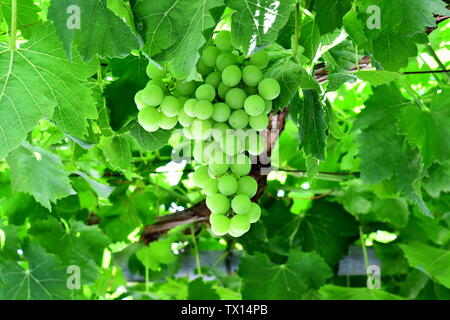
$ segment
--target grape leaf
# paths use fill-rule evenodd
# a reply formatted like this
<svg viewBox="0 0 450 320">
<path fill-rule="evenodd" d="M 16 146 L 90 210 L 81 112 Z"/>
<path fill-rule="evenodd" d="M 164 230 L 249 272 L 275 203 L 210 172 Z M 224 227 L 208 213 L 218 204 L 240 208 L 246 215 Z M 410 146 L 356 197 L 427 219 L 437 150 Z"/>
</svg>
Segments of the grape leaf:
<svg viewBox="0 0 450 320">
<path fill-rule="evenodd" d="M 17 22 L 16 20 L 17 28 L 21 31 L 21 35 L 27 39 L 31 36 L 32 27 L 40 22 L 38 14 L 40 10 L 35 4 L 33 0 L 21 0 L 17 2 Z M 0 0 L 0 11 L 8 25 L 8 30 L 12 29 L 11 28 L 11 0 Z"/>
<path fill-rule="evenodd" d="M 421 243 L 415 242 L 416 243 L 404 244 L 399 245 L 403 251 L 407 260 L 411 266 L 425 273 L 446 287 L 450 289 L 450 251 L 436 248 Z"/>
<path fill-rule="evenodd" d="M 142 151 L 148 151 L 146 152 L 158 150 L 165 146 L 168 142 L 174 130 L 163 130 L 161 129 L 154 132 L 147 132 L 142 128 L 136 120 L 130 126 L 129 134 L 135 140 Z"/>
<path fill-rule="evenodd" d="M 295 251 L 291 251 L 285 264 L 273 264 L 266 255 L 257 253 L 253 256 L 244 256 L 241 261 L 238 272 L 242 279 L 244 284 L 244 288 L 242 294 L 244 299 L 263 299 L 280 300 L 299 299 L 311 290 L 316 290 L 325 284 L 325 280 L 332 276 L 331 270 L 320 257 L 313 253 L 306 253 Z"/>
<path fill-rule="evenodd" d="M 35 244 L 30 244 L 24 248 L 24 258 L 29 264 L 28 269 L 25 269 L 14 261 L 8 260 L 0 260 L 0 298 L 10 300 L 63 300 L 70 299 L 71 295 L 69 290 L 66 285 L 67 277 L 58 259 L 54 256 L 45 252 L 45 250 Z"/>
<path fill-rule="evenodd" d="M 376 86 L 382 85 L 393 81 L 401 77 L 400 73 L 381 70 L 370 70 L 366 71 L 358 71 L 354 73 L 361 80 L 369 82 L 371 85 Z"/>
<path fill-rule="evenodd" d="M 123 134 L 121 135 L 115 135 L 111 137 L 103 137 L 101 141 L 99 146 L 103 151 L 105 155 L 109 162 L 114 168 L 127 171 L 131 169 L 131 159 L 132 157 L 131 148 L 128 135 Z"/>
<path fill-rule="evenodd" d="M 438 198 L 441 192 L 450 192 L 450 161 L 446 161 L 441 165 L 435 165 L 430 168 L 428 173 L 428 177 L 424 181 L 424 187 L 427 192 L 434 198 Z"/>
<path fill-rule="evenodd" d="M 342 20 L 344 16 L 351 8 L 352 4 L 352 0 L 324 0 L 320 1 L 315 1 L 314 5 L 314 9 L 317 13 L 316 16 L 316 20 L 320 30 L 321 34 L 329 33 L 342 26 Z"/>
<path fill-rule="evenodd" d="M 446 160 L 450 159 L 450 111 L 448 107 L 450 104 L 450 89 L 435 96 L 429 111 L 423 111 L 416 107 L 410 106 L 403 109 L 400 116 L 398 124 L 400 133 L 404 134 L 412 146 L 420 149 L 423 161 L 425 167 L 429 167 L 433 162 L 437 162 L 441 163 Z"/>
<path fill-rule="evenodd" d="M 172 263 L 176 260 L 176 256 L 174 254 L 171 249 L 171 242 L 168 238 L 163 240 L 160 240 L 149 243 L 149 245 L 142 248 L 135 254 L 139 260 L 143 265 L 152 270 L 156 270 L 161 264 L 168 264 Z"/>
<path fill-rule="evenodd" d="M 323 300 L 404 300 L 404 298 L 387 292 L 379 289 L 375 290 L 366 288 L 355 288 L 343 287 L 332 285 L 324 285 L 320 290 L 320 294 Z"/>
<path fill-rule="evenodd" d="M 20 192 L 25 192 L 30 194 L 47 209 L 51 210 L 51 206 L 50 202 L 56 203 L 56 201 L 75 193 L 71 186 L 68 172 L 65 171 L 62 163 L 59 157 L 39 147 L 33 147 L 28 142 L 24 142 L 21 147 L 17 149 L 8 156 L 7 161 L 10 167 L 11 177 L 11 182 L 14 190 Z"/>
<path fill-rule="evenodd" d="M 289 58 L 285 58 L 277 61 L 266 71 L 266 77 L 270 77 L 277 80 L 279 82 L 281 91 L 279 96 L 274 101 L 274 111 L 281 110 L 288 106 L 291 102 L 294 97 L 298 92 L 301 76 L 304 71 L 298 64 L 294 62 Z"/>
<path fill-rule="evenodd" d="M 232 35 L 232 40 L 235 47 L 242 50 L 244 54 L 249 55 L 254 52 L 256 48 L 262 46 L 270 44 L 276 40 L 279 32 L 285 25 L 288 21 L 291 12 L 294 8 L 295 0 L 282 0 L 278 1 L 268 0 L 253 1 L 247 0 L 227 0 L 226 5 L 235 11 L 232 17 L 231 29 Z"/>
<path fill-rule="evenodd" d="M 361 217 L 362 221 L 379 221 L 389 223 L 394 226 L 398 228 L 402 228 L 407 224 L 409 217 L 410 213 L 408 209 L 408 206 L 405 200 L 401 198 L 395 198 L 391 199 L 375 199 L 372 205 L 371 212 Z"/>
<path fill-rule="evenodd" d="M 0 96 L 0 160 L 16 148 L 25 140 L 27 133 L 33 129 L 42 117 L 52 118 L 61 129 L 80 139 L 87 133 L 88 119 L 93 119 L 97 117 L 95 103 L 90 91 L 85 85 L 84 80 L 97 71 L 93 64 L 83 64 L 77 56 L 71 62 L 67 60 L 58 40 L 54 35 L 51 25 L 47 24 L 35 28 L 30 41 L 15 51 L 11 51 L 6 47 L 6 43 L 1 43 L 0 64 L 0 73 L 4 75 L 0 80 L 1 91 Z"/>
<path fill-rule="evenodd" d="M 218 294 L 213 288 L 211 284 L 212 283 L 204 282 L 201 278 L 197 278 L 189 283 L 188 288 L 188 295 L 187 299 L 190 300 L 220 300 L 220 296 Z"/>
<path fill-rule="evenodd" d="M 94 179 L 85 173 L 77 170 L 77 171 L 72 172 L 83 178 L 91 187 L 96 193 L 99 197 L 106 198 L 108 198 L 114 190 L 116 188 L 106 184 L 104 184 Z"/>
<path fill-rule="evenodd" d="M 110 10 L 107 5 L 108 0 L 52 0 L 51 4 L 48 10 L 48 19 L 53 21 L 56 32 L 63 43 L 69 58 L 74 44 L 85 61 L 89 61 L 97 55 L 101 57 L 125 57 L 132 50 L 141 48 L 140 39 L 135 35 L 127 24 Z M 77 6 L 79 9 L 79 18 L 80 24 L 79 28 L 69 28 L 68 26 L 72 16 L 78 13 L 67 13 L 70 6 Z"/>
<path fill-rule="evenodd" d="M 143 21 L 146 44 L 144 49 L 149 55 L 157 60 L 161 60 L 168 61 L 169 71 L 177 78 L 186 79 L 190 80 L 196 78 L 197 74 L 195 66 L 200 57 L 199 50 L 205 43 L 212 33 L 217 21 L 217 14 L 212 12 L 223 7 L 223 0 L 176 0 L 152 2 L 139 0 L 136 4 L 134 11 L 140 18 Z"/>
</svg>

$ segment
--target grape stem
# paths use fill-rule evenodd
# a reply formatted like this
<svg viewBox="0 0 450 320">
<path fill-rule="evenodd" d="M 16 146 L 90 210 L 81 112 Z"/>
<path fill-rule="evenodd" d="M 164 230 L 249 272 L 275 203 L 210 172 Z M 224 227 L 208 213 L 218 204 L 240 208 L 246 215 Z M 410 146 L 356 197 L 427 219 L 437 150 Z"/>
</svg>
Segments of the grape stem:
<svg viewBox="0 0 450 320">
<path fill-rule="evenodd" d="M 294 58 L 297 63 L 299 63 L 298 54 L 299 47 L 300 33 L 300 21 L 301 17 L 300 8 L 300 4 L 296 2 L 295 7 L 295 21 L 294 38 L 292 52 Z"/>
<path fill-rule="evenodd" d="M 10 44 L 10 49 L 11 51 L 15 51 L 16 49 L 16 43 L 17 23 L 17 0 L 12 0 L 11 13 L 11 25 Z"/>
</svg>

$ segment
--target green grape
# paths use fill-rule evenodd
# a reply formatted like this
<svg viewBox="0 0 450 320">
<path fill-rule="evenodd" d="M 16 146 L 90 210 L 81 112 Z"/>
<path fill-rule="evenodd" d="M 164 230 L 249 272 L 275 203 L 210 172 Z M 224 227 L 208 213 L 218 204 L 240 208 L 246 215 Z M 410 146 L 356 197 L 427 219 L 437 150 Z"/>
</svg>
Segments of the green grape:
<svg viewBox="0 0 450 320">
<path fill-rule="evenodd" d="M 262 136 L 258 135 L 253 135 L 251 136 L 247 136 L 245 145 L 246 149 L 250 155 L 256 156 L 261 154 L 265 149 L 266 145 L 265 144 L 265 140 Z"/>
<path fill-rule="evenodd" d="M 264 112 L 265 114 L 269 114 L 272 110 L 273 103 L 272 100 L 265 100 L 266 106 Z"/>
<path fill-rule="evenodd" d="M 224 122 L 228 120 L 230 116 L 231 112 L 230 107 L 225 103 L 220 102 L 215 104 L 214 105 L 214 111 L 212 115 L 212 119 L 215 121 L 220 122 Z"/>
<path fill-rule="evenodd" d="M 254 223 L 258 221 L 260 219 L 261 213 L 261 209 L 259 205 L 257 204 L 252 202 L 251 205 L 250 212 L 249 210 L 248 215 L 250 223 Z"/>
<path fill-rule="evenodd" d="M 187 139 L 192 140 L 194 139 L 192 135 L 191 127 L 185 127 L 184 129 L 183 127 L 182 133 L 183 131 L 183 136 Z"/>
<path fill-rule="evenodd" d="M 266 67 L 269 61 L 269 56 L 267 52 L 263 50 L 260 50 L 252 55 L 250 58 L 250 63 L 262 69 Z"/>
<path fill-rule="evenodd" d="M 204 64 L 209 67 L 214 67 L 216 62 L 217 57 L 220 53 L 220 51 L 217 47 L 211 46 L 209 46 L 204 49 L 204 50 L 201 58 Z"/>
<path fill-rule="evenodd" d="M 177 116 L 173 117 L 168 117 L 162 113 L 161 114 L 161 119 L 159 123 L 159 127 L 162 129 L 166 130 L 170 130 L 174 128 L 176 125 L 178 121 L 178 117 Z"/>
<path fill-rule="evenodd" d="M 141 90 L 137 92 L 134 97 L 135 104 L 137 105 L 138 110 L 140 110 L 145 109 L 143 108 L 150 106 L 145 103 L 144 96 L 147 94 L 142 90 Z"/>
<path fill-rule="evenodd" d="M 205 140 L 209 138 L 211 134 L 212 125 L 210 120 L 204 120 L 196 119 L 192 122 L 191 131 L 192 135 L 195 140 Z"/>
<path fill-rule="evenodd" d="M 248 96 L 258 94 L 258 89 L 257 87 L 247 86 L 244 89 L 244 90 L 247 95 Z"/>
<path fill-rule="evenodd" d="M 204 63 L 202 59 L 201 58 L 198 62 L 197 67 L 197 71 L 204 77 L 205 77 L 214 70 L 213 69 L 213 68 L 208 66 Z"/>
<path fill-rule="evenodd" d="M 248 213 L 251 207 L 251 201 L 249 197 L 245 195 L 239 194 L 232 199 L 231 203 L 231 207 L 236 214 L 240 215 L 244 215 Z M 219 192 L 220 190 L 220 182 L 219 184 Z"/>
<path fill-rule="evenodd" d="M 186 114 L 184 109 L 182 109 L 179 114 L 178 117 L 178 121 L 183 127 L 187 127 L 191 126 L 192 122 L 194 119 L 194 118 L 189 116 Z"/>
<path fill-rule="evenodd" d="M 205 156 L 205 142 L 201 140 L 198 140 L 194 142 L 194 146 L 192 152 L 194 161 L 198 162 L 199 163 L 205 163 L 207 160 Z"/>
<path fill-rule="evenodd" d="M 208 197 L 208 195 L 212 195 L 218 193 L 218 183 L 216 179 L 211 179 L 204 183 L 203 182 L 203 186 L 202 190 Z"/>
<path fill-rule="evenodd" d="M 211 73 L 206 77 L 205 82 L 205 83 L 210 85 L 214 87 L 214 88 L 218 88 L 218 87 L 221 82 L 221 72 L 217 71 Z"/>
<path fill-rule="evenodd" d="M 180 101 L 174 96 L 166 96 L 162 101 L 160 106 L 161 110 L 166 116 L 170 117 L 174 117 L 178 115 L 182 107 Z"/>
<path fill-rule="evenodd" d="M 228 233 L 229 231 L 230 223 L 230 219 L 224 215 L 218 214 L 211 214 L 210 217 L 211 230 L 214 234 L 218 236 L 222 236 Z"/>
<path fill-rule="evenodd" d="M 247 98 L 244 103 L 244 108 L 247 114 L 251 116 L 257 116 L 263 113 L 265 109 L 266 105 L 264 99 L 258 95 L 252 95 Z"/>
<path fill-rule="evenodd" d="M 242 77 L 242 73 L 238 66 L 234 65 L 229 65 L 223 70 L 222 75 L 222 81 L 223 81 L 225 85 L 232 87 L 236 86 L 240 82 Z"/>
<path fill-rule="evenodd" d="M 215 97 L 215 91 L 214 87 L 208 84 L 203 84 L 198 87 L 195 92 L 195 95 L 198 100 L 202 100 L 213 101 Z"/>
<path fill-rule="evenodd" d="M 239 110 L 235 110 L 231 115 L 228 121 L 231 127 L 235 129 L 241 129 L 245 128 L 248 125 L 249 117 L 248 115 L 244 110 L 240 109 Z"/>
<path fill-rule="evenodd" d="M 151 62 L 150 61 L 146 69 L 147 75 L 153 80 L 161 80 L 167 76 L 167 72 L 165 70 L 158 67 Z"/>
<path fill-rule="evenodd" d="M 184 96 L 181 96 L 177 97 L 182 107 L 181 109 L 183 109 L 183 107 L 186 101 L 189 100 L 189 97 Z"/>
<path fill-rule="evenodd" d="M 265 114 L 263 113 L 257 116 L 251 116 L 249 119 L 249 124 L 251 128 L 257 131 L 260 131 L 266 129 L 269 123 L 269 117 Z"/>
<path fill-rule="evenodd" d="M 161 119 L 161 113 L 159 113 L 157 109 L 153 107 L 146 107 L 139 111 L 138 116 L 138 121 L 139 123 L 144 129 L 145 130 L 149 132 L 153 132 L 159 129 L 159 123 Z"/>
<path fill-rule="evenodd" d="M 265 78 L 259 83 L 258 87 L 258 91 L 261 97 L 262 97 L 267 100 L 273 100 L 279 96 L 280 92 L 280 86 L 277 80 L 270 78 Z"/>
<path fill-rule="evenodd" d="M 225 175 L 221 177 L 220 177 L 218 181 L 218 188 L 220 193 L 228 196 L 232 195 L 236 192 L 238 187 L 238 183 L 235 177 L 231 175 Z"/>
<path fill-rule="evenodd" d="M 237 63 L 237 57 L 233 54 L 229 52 L 222 52 L 217 58 L 216 62 L 216 66 L 218 70 L 222 72 L 227 66 L 233 65 Z"/>
<path fill-rule="evenodd" d="M 208 166 L 210 171 L 216 176 L 222 175 L 222 174 L 226 173 L 229 167 L 229 163 L 227 155 L 221 151 L 216 151 L 214 155 L 210 160 Z"/>
<path fill-rule="evenodd" d="M 245 84 L 252 87 L 257 86 L 262 79 L 263 78 L 263 74 L 262 73 L 258 67 L 253 65 L 248 65 L 243 68 L 242 73 L 242 79 Z"/>
<path fill-rule="evenodd" d="M 231 88 L 230 87 L 226 85 L 221 81 L 218 86 L 217 90 L 218 94 L 221 99 L 225 99 L 226 95 Z"/>
<path fill-rule="evenodd" d="M 252 198 L 256 194 L 258 187 L 257 181 L 252 177 L 248 176 L 242 176 L 238 181 L 238 187 L 237 194 L 244 195 L 250 198 Z"/>
<path fill-rule="evenodd" d="M 229 132 L 227 132 L 222 138 L 220 142 L 220 146 L 223 152 L 230 156 L 234 156 L 241 152 L 242 150 L 242 144 L 238 137 L 235 135 Z"/>
<path fill-rule="evenodd" d="M 231 35 L 231 33 L 230 32 L 226 30 L 223 30 L 218 33 L 217 33 L 215 38 L 214 41 L 218 49 L 219 49 L 222 51 L 228 51 L 232 50 Z"/>
<path fill-rule="evenodd" d="M 248 174 L 250 172 L 251 168 L 251 161 L 249 157 L 243 154 L 239 154 L 234 158 L 233 162 L 230 167 L 232 172 L 237 176 L 244 176 Z"/>
<path fill-rule="evenodd" d="M 249 231 L 250 227 L 250 223 L 249 218 L 247 215 L 235 215 L 234 217 L 230 219 L 230 223 L 229 227 L 230 231 L 231 231 L 237 234 L 241 234 L 241 235 Z"/>
<path fill-rule="evenodd" d="M 159 87 L 163 90 L 167 89 L 166 88 L 166 84 L 161 80 L 156 80 L 152 79 L 147 83 L 146 87 L 150 86 L 155 85 Z"/>
<path fill-rule="evenodd" d="M 215 140 L 220 142 L 223 136 L 225 135 L 226 131 L 230 129 L 230 127 L 225 123 L 218 123 L 220 122 L 213 124 L 213 128 L 212 135 L 214 139 Z"/>
<path fill-rule="evenodd" d="M 175 91 L 181 96 L 192 96 L 194 93 L 197 87 L 194 81 L 177 81 L 175 87 Z"/>
<path fill-rule="evenodd" d="M 210 195 L 206 197 L 206 204 L 209 210 L 214 214 L 225 214 L 229 211 L 230 207 L 230 201 L 227 196 L 226 196 L 222 194 L 218 193 L 216 194 Z"/>
<path fill-rule="evenodd" d="M 148 85 L 142 90 L 144 93 L 142 96 L 143 100 L 144 98 L 144 103 L 148 105 L 149 106 L 159 106 L 164 97 L 164 93 L 162 89 L 159 86 L 155 85 Z"/>
<path fill-rule="evenodd" d="M 194 172 L 193 176 L 193 180 L 194 184 L 198 187 L 203 188 L 204 184 L 210 180 L 215 180 L 211 178 L 208 173 L 208 167 L 206 166 L 200 166 L 202 167 L 198 167 Z"/>
<path fill-rule="evenodd" d="M 225 98 L 225 102 L 233 109 L 239 109 L 243 107 L 244 105 L 245 100 L 247 97 L 246 93 L 242 89 L 238 88 L 232 88 L 226 93 Z"/>
<path fill-rule="evenodd" d="M 194 114 L 195 106 L 196 102 L 197 104 L 197 100 L 192 98 L 193 99 L 188 99 L 184 104 L 184 112 L 190 117 L 196 118 L 195 117 L 195 112 Z"/>
<path fill-rule="evenodd" d="M 194 113 L 197 118 L 201 120 L 205 120 L 209 119 L 212 115 L 214 111 L 214 107 L 213 107 L 212 103 L 206 100 L 199 100 L 195 105 L 194 109 Z"/>
<path fill-rule="evenodd" d="M 238 238 L 236 237 L 241 237 L 244 233 L 245 235 L 245 232 L 241 233 L 242 232 L 236 232 L 232 230 L 229 230 L 228 233 L 230 236 L 234 237 Z"/>
</svg>

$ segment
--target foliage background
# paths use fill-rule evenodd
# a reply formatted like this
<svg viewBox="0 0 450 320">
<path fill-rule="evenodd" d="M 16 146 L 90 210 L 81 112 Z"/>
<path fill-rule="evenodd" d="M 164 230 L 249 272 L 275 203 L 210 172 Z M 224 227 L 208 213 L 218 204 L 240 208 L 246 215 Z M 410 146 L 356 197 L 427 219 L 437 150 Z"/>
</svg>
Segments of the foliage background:
<svg viewBox="0 0 450 320">
<path fill-rule="evenodd" d="M 448 3 L 438 0 L 277 0 L 163 0 L 40 0 L 0 0 L 1 25 L 0 46 L 0 299 L 449 299 L 450 291 L 450 72 L 433 72 L 450 68 Z M 133 97 L 148 81 L 145 69 L 150 58 L 166 67 L 177 79 L 198 79 L 195 67 L 203 49 L 216 29 L 231 27 L 234 45 L 247 54 L 265 45 L 273 60 L 264 73 L 281 81 L 282 94 L 274 106 L 273 116 L 283 130 L 273 149 L 280 156 L 274 162 L 281 170 L 260 178 L 259 202 L 264 209 L 262 219 L 241 239 L 213 237 L 208 228 L 204 197 L 191 181 L 192 165 L 171 163 L 171 152 L 178 140 L 168 132 L 145 133 L 137 124 Z M 348 276 L 339 274 L 339 262 L 355 244 L 365 255 L 365 265 L 375 261 L 366 255 L 371 254 L 381 262 L 381 289 L 368 290 L 365 276 Z M 69 5 L 80 6 L 82 29 L 70 31 L 66 26 Z M 81 267 L 81 289 L 68 290 L 66 267 L 73 265 Z M 370 5 L 381 8 L 381 29 L 367 29 Z"/>
</svg>

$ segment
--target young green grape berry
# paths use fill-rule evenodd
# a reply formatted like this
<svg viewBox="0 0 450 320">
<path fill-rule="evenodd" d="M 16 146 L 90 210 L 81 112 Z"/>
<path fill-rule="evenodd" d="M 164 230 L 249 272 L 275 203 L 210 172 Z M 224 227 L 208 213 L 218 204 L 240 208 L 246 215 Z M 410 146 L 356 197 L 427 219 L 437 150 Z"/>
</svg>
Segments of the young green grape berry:
<svg viewBox="0 0 450 320">
<path fill-rule="evenodd" d="M 217 57 L 216 64 L 216 68 L 221 72 L 228 66 L 233 65 L 237 63 L 237 57 L 233 54 L 229 52 L 223 52 Z"/>
<path fill-rule="evenodd" d="M 256 194 L 258 187 L 257 181 L 252 177 L 248 176 L 242 176 L 238 181 L 238 187 L 237 194 L 240 195 L 244 195 L 251 199 Z"/>
<path fill-rule="evenodd" d="M 214 67 L 216 62 L 217 57 L 220 53 L 220 51 L 217 47 L 213 46 L 209 46 L 205 48 L 201 57 L 202 60 L 205 65 L 209 67 Z"/>
<path fill-rule="evenodd" d="M 258 95 L 252 95 L 248 97 L 247 97 L 244 103 L 244 108 L 247 114 L 251 116 L 257 116 L 263 113 L 265 109 L 266 105 L 264 99 Z"/>
<path fill-rule="evenodd" d="M 195 161 L 199 163 L 204 163 L 208 160 L 207 159 L 205 155 L 205 142 L 201 140 L 198 140 L 194 142 L 194 147 L 193 145 L 192 153 L 194 161 Z"/>
<path fill-rule="evenodd" d="M 241 152 L 242 150 L 242 144 L 238 136 L 235 135 L 231 133 L 227 132 L 222 138 L 220 141 L 220 146 L 223 152 L 229 156 L 234 156 Z"/>
<path fill-rule="evenodd" d="M 251 161 L 249 157 L 243 154 L 239 154 L 233 159 L 233 163 L 230 166 L 232 172 L 237 176 L 243 176 L 248 175 L 251 169 Z"/>
<path fill-rule="evenodd" d="M 221 72 L 217 71 L 211 73 L 206 77 L 205 82 L 205 83 L 210 85 L 215 88 L 219 88 L 218 87 L 221 82 Z"/>
<path fill-rule="evenodd" d="M 248 115 L 244 110 L 240 109 L 232 112 L 230 116 L 228 121 L 230 126 L 235 129 L 241 129 L 245 128 L 248 125 L 249 117 Z"/>
<path fill-rule="evenodd" d="M 211 214 L 209 219 L 211 226 L 211 230 L 214 234 L 218 236 L 222 236 L 228 233 L 229 232 L 230 224 L 230 219 L 224 215 L 218 214 Z"/>
<path fill-rule="evenodd" d="M 215 180 L 211 178 L 208 173 L 208 167 L 206 166 L 200 166 L 202 167 L 198 167 L 194 172 L 193 176 L 193 180 L 194 184 L 198 187 L 203 188 L 205 183 L 206 183 L 210 180 Z"/>
<path fill-rule="evenodd" d="M 262 79 L 263 75 L 261 71 L 257 66 L 253 65 L 248 65 L 243 68 L 242 73 L 242 79 L 245 84 L 249 86 L 253 87 L 257 86 Z"/>
<path fill-rule="evenodd" d="M 212 136 L 214 140 L 220 142 L 225 134 L 227 133 L 225 132 L 231 128 L 226 123 L 222 122 L 218 122 L 213 124 Z"/>
<path fill-rule="evenodd" d="M 261 131 L 267 128 L 267 127 L 269 123 L 269 117 L 264 113 L 261 114 L 257 116 L 251 116 L 249 119 L 249 124 L 251 128 L 257 131 Z"/>
<path fill-rule="evenodd" d="M 212 125 L 210 120 L 204 120 L 196 119 L 192 122 L 191 131 L 192 135 L 195 140 L 205 140 L 209 138 L 211 134 Z"/>
<path fill-rule="evenodd" d="M 210 119 L 214 111 L 214 108 L 211 102 L 206 100 L 199 100 L 195 105 L 194 110 L 194 114 L 197 118 L 201 120 L 205 120 Z"/>
<path fill-rule="evenodd" d="M 185 108 L 181 109 L 179 114 L 178 117 L 178 121 L 183 127 L 187 127 L 191 126 L 192 123 L 194 119 L 194 117 L 191 117 L 187 115 L 184 109 Z"/>
<path fill-rule="evenodd" d="M 259 205 L 253 202 L 251 203 L 251 207 L 248 213 L 248 215 L 250 223 L 254 223 L 258 221 L 260 219 L 261 215 L 261 209 Z"/>
<path fill-rule="evenodd" d="M 249 231 L 250 227 L 250 223 L 249 219 L 247 215 L 236 215 L 230 219 L 230 222 L 229 229 L 233 232 L 241 235 Z"/>
<path fill-rule="evenodd" d="M 178 115 L 182 107 L 181 103 L 180 102 L 177 97 L 173 96 L 165 96 L 160 105 L 161 110 L 166 116 L 170 117 L 174 117 Z"/>
<path fill-rule="evenodd" d="M 232 87 L 230 87 L 226 85 L 221 81 L 218 86 L 217 91 L 218 94 L 221 99 L 225 99 L 226 95 L 231 88 Z"/>
<path fill-rule="evenodd" d="M 138 116 L 138 122 L 146 131 L 151 132 L 157 131 L 159 128 L 159 124 L 162 116 L 161 114 L 156 108 L 152 107 L 146 107 L 139 111 Z"/>
<path fill-rule="evenodd" d="M 218 193 L 218 183 L 216 179 L 211 179 L 204 183 L 203 186 L 202 190 L 204 194 L 208 195 L 212 195 Z"/>
<path fill-rule="evenodd" d="M 279 96 L 280 92 L 280 86 L 277 80 L 270 78 L 264 78 L 258 85 L 258 91 L 261 97 L 262 97 L 267 100 L 273 100 L 277 98 Z"/>
<path fill-rule="evenodd" d="M 220 102 L 215 104 L 214 103 L 214 108 L 212 116 L 212 119 L 217 122 L 224 122 L 228 120 L 231 114 L 231 111 L 229 106 L 225 103 Z"/>
<path fill-rule="evenodd" d="M 229 65 L 223 70 L 222 75 L 222 80 L 224 84 L 230 87 L 233 87 L 240 83 L 242 77 L 242 73 L 238 66 L 234 65 Z"/>
<path fill-rule="evenodd" d="M 155 80 L 160 80 L 164 79 L 167 75 L 167 73 L 164 69 L 160 68 L 151 62 L 149 62 L 148 66 L 147 64 L 146 72 L 150 79 Z"/>
<path fill-rule="evenodd" d="M 220 193 L 210 195 L 206 197 L 206 204 L 209 210 L 214 214 L 225 214 L 229 211 L 230 207 L 230 201 L 228 197 Z"/>
<path fill-rule="evenodd" d="M 155 107 L 159 105 L 161 105 L 160 104 L 164 97 L 164 93 L 162 89 L 159 86 L 155 85 L 147 85 L 142 91 L 143 93 L 141 97 L 146 105 Z"/>
<path fill-rule="evenodd" d="M 265 114 L 269 114 L 272 110 L 273 103 L 272 100 L 265 100 L 266 106 L 264 112 Z"/>
<path fill-rule="evenodd" d="M 216 151 L 213 157 L 210 158 L 208 166 L 209 170 L 216 176 L 218 176 L 222 175 L 228 171 L 229 167 L 229 163 L 228 156 L 224 153 L 221 151 Z"/>
<path fill-rule="evenodd" d="M 232 195 L 236 193 L 238 187 L 238 183 L 235 177 L 231 175 L 225 175 L 221 177 L 220 177 L 218 181 L 218 189 L 220 193 L 228 196 Z"/>
<path fill-rule="evenodd" d="M 161 80 L 156 80 L 152 79 L 147 83 L 146 87 L 150 86 L 155 85 L 159 87 L 164 91 L 166 88 L 166 84 Z"/>
<path fill-rule="evenodd" d="M 251 207 L 251 201 L 249 197 L 245 195 L 239 194 L 232 199 L 231 203 L 231 207 L 236 214 L 240 215 L 244 215 L 248 213 Z M 219 190 L 220 192 L 220 187 Z"/>
<path fill-rule="evenodd" d="M 135 94 L 134 99 L 136 105 L 139 111 L 140 110 L 141 110 L 145 108 L 145 107 L 149 107 L 149 105 L 145 103 L 145 101 L 144 97 L 146 94 L 142 89 Z"/>
<path fill-rule="evenodd" d="M 176 125 L 178 121 L 178 117 L 177 116 L 173 117 L 167 117 L 165 114 L 161 113 L 161 119 L 159 123 L 159 127 L 162 129 L 166 130 L 170 130 L 174 128 Z"/>
<path fill-rule="evenodd" d="M 230 229 L 228 232 L 229 235 L 236 238 L 239 237 L 240 237 L 244 234 L 246 233 L 244 232 L 236 232 Z"/>
<path fill-rule="evenodd" d="M 250 135 L 246 137 L 245 145 L 245 149 L 247 150 L 250 155 L 257 156 L 264 152 L 266 145 L 265 139 L 261 136 L 257 134 L 255 135 Z"/>
<path fill-rule="evenodd" d="M 230 31 L 224 30 L 223 30 L 216 34 L 214 40 L 216 47 L 222 51 L 228 51 L 232 50 L 231 35 Z"/>
<path fill-rule="evenodd" d="M 225 98 L 225 102 L 233 109 L 238 109 L 243 108 L 245 100 L 247 97 L 247 95 L 244 90 L 243 90 L 239 88 L 232 88 L 226 93 Z"/>
<path fill-rule="evenodd" d="M 189 99 L 184 103 L 184 104 L 183 108 L 185 113 L 190 117 L 191 117 L 195 118 L 195 114 L 194 109 L 195 111 L 195 105 L 197 102 L 197 100 L 193 98 Z"/>
<path fill-rule="evenodd" d="M 192 96 L 194 93 L 197 87 L 194 81 L 177 81 L 175 85 L 175 91 L 181 96 Z"/>
<path fill-rule="evenodd" d="M 203 84 L 197 88 L 195 92 L 195 96 L 198 100 L 202 100 L 213 101 L 215 97 L 215 91 L 214 87 L 208 84 Z"/>
<path fill-rule="evenodd" d="M 204 63 L 202 59 L 199 59 L 198 63 L 197 64 L 197 71 L 204 77 L 205 77 L 214 70 L 213 69 L 213 68 L 208 66 Z"/>
<path fill-rule="evenodd" d="M 263 50 L 260 50 L 252 55 L 250 58 L 250 63 L 256 66 L 261 69 L 265 68 L 267 65 L 269 61 L 269 56 L 267 52 Z"/>
</svg>

